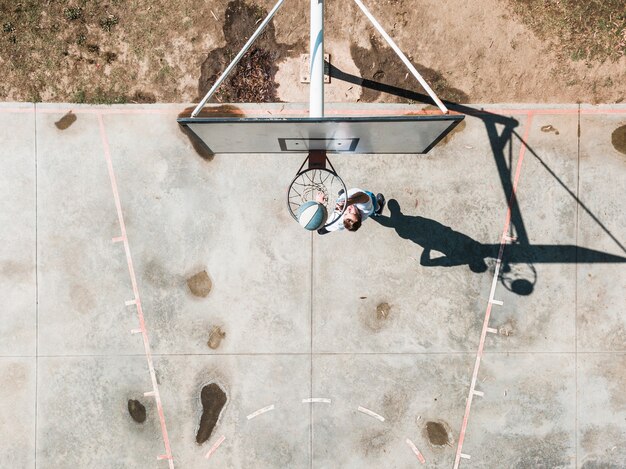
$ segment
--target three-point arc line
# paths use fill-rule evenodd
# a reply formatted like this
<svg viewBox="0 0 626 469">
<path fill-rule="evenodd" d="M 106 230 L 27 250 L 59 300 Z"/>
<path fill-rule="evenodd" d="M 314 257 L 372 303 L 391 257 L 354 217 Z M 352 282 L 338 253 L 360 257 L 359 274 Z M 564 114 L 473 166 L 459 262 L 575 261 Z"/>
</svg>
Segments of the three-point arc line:
<svg viewBox="0 0 626 469">
<path fill-rule="evenodd" d="M 490 332 L 489 321 L 493 304 L 503 304 L 495 301 L 494 296 L 504 251 L 505 246 L 512 238 L 508 235 L 512 214 L 512 208 L 513 202 L 516 196 L 517 187 L 526 149 L 526 142 L 528 141 L 532 120 L 535 113 L 531 111 L 528 115 L 514 177 L 511 194 L 509 199 L 505 222 L 502 234 L 500 247 L 488 302 L 486 310 L 472 377 L 459 437 L 453 469 L 458 469 L 461 459 L 470 459 L 470 456 L 462 452 L 463 445 L 473 398 L 479 391 L 475 390 L 477 379 L 483 353 L 487 331 Z"/>
<path fill-rule="evenodd" d="M 113 168 L 109 144 L 104 125 L 103 117 L 101 112 L 97 113 L 101 138 L 115 205 L 121 232 L 121 236 L 112 239 L 115 242 L 122 242 L 124 247 L 133 293 L 134 299 L 125 302 L 126 306 L 136 305 L 137 314 L 139 322 L 139 328 L 142 332 L 142 337 L 153 390 L 145 393 L 144 396 L 149 396 L 154 397 L 160 424 L 165 451 L 164 455 L 157 456 L 157 460 L 167 460 L 170 469 L 174 469 L 174 464 L 159 391 L 149 342 L 141 303 L 126 231 L 115 175 Z"/>
<path fill-rule="evenodd" d="M 363 413 L 380 421 L 382 422 L 386 421 L 384 417 L 368 409 L 361 406 L 359 406 L 357 410 L 362 413 Z"/>
<path fill-rule="evenodd" d="M 247 414 L 247 419 L 250 420 L 264 413 L 274 410 L 275 407 L 274 404 L 267 406 L 260 409 L 248 415 Z"/>
</svg>

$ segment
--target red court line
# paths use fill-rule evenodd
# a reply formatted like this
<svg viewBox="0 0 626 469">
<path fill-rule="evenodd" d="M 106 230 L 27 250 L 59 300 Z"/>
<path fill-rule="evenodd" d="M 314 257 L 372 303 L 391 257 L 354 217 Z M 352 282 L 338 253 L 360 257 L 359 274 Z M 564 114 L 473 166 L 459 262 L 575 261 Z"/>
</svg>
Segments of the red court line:
<svg viewBox="0 0 626 469">
<path fill-rule="evenodd" d="M 146 357 L 151 378 L 154 396 L 159 417 L 163 440 L 165 448 L 165 457 L 168 461 L 170 469 L 174 469 L 173 459 L 162 406 L 149 342 L 140 298 L 133 266 L 121 205 L 115 175 L 113 168 L 109 144 L 104 125 L 102 115 L 98 114 L 98 119 L 101 137 L 115 204 L 126 256 L 134 297 L 140 327 L 144 345 Z"/>
<path fill-rule="evenodd" d="M 512 213 L 512 206 L 515 200 L 517 187 L 522 165 L 526 150 L 526 142 L 528 141 L 533 115 L 533 113 L 529 113 L 524 132 L 514 178 L 511 195 L 509 200 L 502 237 L 491 289 L 482 328 L 475 364 L 463 419 L 459 435 L 459 439 L 455 458 L 454 469 L 458 469 L 460 462 L 463 444 L 465 436 L 478 375 L 484 348 L 485 340 L 489 323 L 492 307 L 492 301 L 499 273 L 502 258 L 507 241 Z"/>
<path fill-rule="evenodd" d="M 178 115 L 185 110 L 181 105 L 180 109 L 163 108 L 137 109 L 112 108 L 108 109 L 73 108 L 69 107 L 61 108 L 8 108 L 0 108 L 0 113 L 31 113 L 35 112 L 49 114 L 66 113 L 70 111 L 75 114 L 116 115 Z M 559 115 L 584 114 L 597 115 L 626 114 L 626 109 L 580 109 L 576 108 L 568 109 L 487 109 L 474 109 L 466 115 L 475 116 L 488 114 L 503 115 Z M 405 109 L 401 110 L 393 109 L 337 109 L 325 109 L 325 116 L 369 115 L 384 116 L 424 114 L 441 115 L 436 111 L 421 112 L 417 110 Z M 244 109 L 228 111 L 235 117 L 239 115 L 246 116 L 291 116 L 295 117 L 308 116 L 308 108 L 277 109 Z M 213 112 L 223 115 L 224 111 L 217 108 L 207 107 L 204 112 Z"/>
</svg>

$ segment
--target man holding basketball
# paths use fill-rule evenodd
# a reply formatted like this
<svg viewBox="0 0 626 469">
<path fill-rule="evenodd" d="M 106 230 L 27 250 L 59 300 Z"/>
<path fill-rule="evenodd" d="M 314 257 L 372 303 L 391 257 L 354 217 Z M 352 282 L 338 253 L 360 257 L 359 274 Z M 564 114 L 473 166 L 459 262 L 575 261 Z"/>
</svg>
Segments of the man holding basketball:
<svg viewBox="0 0 626 469">
<path fill-rule="evenodd" d="M 376 216 L 381 214 L 385 204 L 385 199 L 383 195 L 379 193 L 376 196 L 371 192 L 356 188 L 348 190 L 347 195 L 341 191 L 335 205 L 335 212 L 341 212 L 346 204 L 347 206 L 342 216 L 338 218 L 335 222 L 325 228 L 320 228 L 317 232 L 322 235 L 333 231 L 337 231 L 345 229 L 349 231 L 357 231 L 360 227 L 363 221 L 370 216 Z M 326 199 L 323 193 L 318 192 L 316 196 L 316 201 L 320 203 L 325 203 Z"/>
</svg>

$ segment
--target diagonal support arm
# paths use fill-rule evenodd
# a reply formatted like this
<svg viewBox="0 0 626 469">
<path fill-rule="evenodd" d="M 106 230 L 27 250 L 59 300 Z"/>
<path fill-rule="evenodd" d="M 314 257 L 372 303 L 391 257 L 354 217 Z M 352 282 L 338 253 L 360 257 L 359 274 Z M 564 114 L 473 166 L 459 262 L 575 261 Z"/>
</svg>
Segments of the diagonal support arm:
<svg viewBox="0 0 626 469">
<path fill-rule="evenodd" d="M 364 5 L 361 0 L 354 0 L 359 7 L 372 24 L 384 38 L 389 45 L 399 57 L 409 70 L 413 76 L 417 79 L 424 89 L 437 105 L 444 114 L 448 114 L 448 109 L 441 101 L 423 78 L 411 63 L 405 55 L 399 48 L 374 17 Z"/>
<path fill-rule="evenodd" d="M 237 55 L 208 92 L 192 113 L 190 117 L 196 117 L 221 84 L 227 77 L 260 34 L 262 33 L 265 28 L 284 1 L 285 0 L 278 0 L 275 5 L 254 33 L 249 39 Z"/>
</svg>

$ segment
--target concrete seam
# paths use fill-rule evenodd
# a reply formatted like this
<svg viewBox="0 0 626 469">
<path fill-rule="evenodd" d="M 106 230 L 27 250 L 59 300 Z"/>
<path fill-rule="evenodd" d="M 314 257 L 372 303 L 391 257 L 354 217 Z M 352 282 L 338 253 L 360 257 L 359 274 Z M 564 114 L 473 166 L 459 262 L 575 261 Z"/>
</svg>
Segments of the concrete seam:
<svg viewBox="0 0 626 469">
<path fill-rule="evenodd" d="M 579 212 L 580 204 L 576 203 L 575 238 L 575 244 L 577 248 L 575 252 L 575 276 L 574 281 L 575 311 L 574 318 L 575 334 L 574 338 L 575 352 L 574 356 L 575 366 L 575 467 L 578 467 L 578 318 L 578 256 Z M 580 111 L 581 107 L 579 103 L 579 108 L 577 128 L 577 169 L 576 176 L 577 180 L 576 189 L 576 199 L 580 201 L 580 151 L 581 129 L 581 116 Z"/>
<path fill-rule="evenodd" d="M 38 345 L 39 337 L 39 316 L 38 305 L 39 301 L 38 280 L 38 169 L 37 124 L 37 104 L 33 102 L 34 108 L 33 116 L 34 128 L 34 137 L 35 188 L 35 301 L 35 318 L 36 322 L 35 333 L 36 331 L 35 352 L 35 414 L 34 433 L 35 469 L 37 468 L 37 443 L 38 421 L 38 367 L 39 349 Z"/>
<path fill-rule="evenodd" d="M 314 267 L 314 232 L 311 233 L 310 256 L 310 388 L 309 397 L 313 395 L 313 323 L 314 279 L 314 275 L 313 271 Z M 313 423 L 312 418 L 313 410 L 313 406 L 309 406 L 309 462 L 310 469 L 313 469 Z"/>
</svg>

